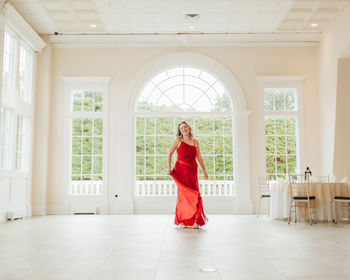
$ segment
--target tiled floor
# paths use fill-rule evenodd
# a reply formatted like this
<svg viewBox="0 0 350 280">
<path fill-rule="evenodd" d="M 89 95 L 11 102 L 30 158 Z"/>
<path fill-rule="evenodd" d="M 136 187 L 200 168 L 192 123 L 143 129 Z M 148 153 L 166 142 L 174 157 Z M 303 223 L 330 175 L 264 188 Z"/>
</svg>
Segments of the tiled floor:
<svg viewBox="0 0 350 280">
<path fill-rule="evenodd" d="M 172 215 L 100 215 L 96 216 L 50 216 L 31 218 L 0 224 L 0 279 L 53 280 L 57 279 L 92 280 L 119 280 L 138 279 L 144 280 L 201 279 L 250 279 L 350 279 L 350 224 L 317 224 L 311 226 L 305 223 L 289 224 L 283 221 L 275 221 L 263 216 L 258 219 L 252 215 L 209 215 L 210 220 L 206 228 L 199 230 L 174 228 Z M 201 272 L 199 268 L 217 268 L 216 272 Z"/>
</svg>

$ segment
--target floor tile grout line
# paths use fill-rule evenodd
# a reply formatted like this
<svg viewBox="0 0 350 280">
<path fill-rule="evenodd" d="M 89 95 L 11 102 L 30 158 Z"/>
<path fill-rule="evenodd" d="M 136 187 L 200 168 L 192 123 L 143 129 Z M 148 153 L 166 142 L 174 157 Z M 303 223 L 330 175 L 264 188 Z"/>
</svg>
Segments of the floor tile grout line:
<svg viewBox="0 0 350 280">
<path fill-rule="evenodd" d="M 202 236 L 202 232 L 199 232 L 200 238 L 202 241 L 205 247 L 208 252 L 208 255 L 215 268 L 216 269 L 220 280 L 222 280 L 223 279 L 221 273 L 218 268 L 209 250 L 209 248 L 205 241 L 205 240 Z"/>
<path fill-rule="evenodd" d="M 168 227 L 167 224 L 168 226 L 168 220 L 166 220 L 164 221 L 163 230 L 163 234 L 162 245 L 161 245 L 158 259 L 157 266 L 156 265 L 155 279 L 157 279 L 157 276 L 158 274 L 160 261 L 165 241 L 166 232 Z"/>
</svg>

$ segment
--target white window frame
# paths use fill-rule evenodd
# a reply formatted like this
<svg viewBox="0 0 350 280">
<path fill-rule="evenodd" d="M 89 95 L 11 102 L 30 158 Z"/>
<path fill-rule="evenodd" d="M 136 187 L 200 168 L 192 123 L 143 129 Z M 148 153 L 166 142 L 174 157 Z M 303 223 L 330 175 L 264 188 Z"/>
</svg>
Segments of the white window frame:
<svg viewBox="0 0 350 280">
<path fill-rule="evenodd" d="M 259 99 L 259 122 L 258 124 L 260 133 L 257 138 L 260 153 L 259 175 L 265 175 L 266 173 L 265 132 L 265 118 L 269 116 L 278 118 L 279 117 L 292 117 L 296 119 L 297 165 L 297 173 L 301 172 L 305 162 L 304 149 L 304 142 L 303 97 L 303 86 L 304 76 L 258 76 L 256 79 L 258 83 Z M 297 92 L 297 111 L 281 111 L 273 112 L 265 111 L 264 106 L 264 96 L 266 88 L 295 88 Z"/>
<path fill-rule="evenodd" d="M 142 101 L 146 99 L 141 95 L 139 97 L 136 101 L 135 107 L 134 120 L 134 162 L 133 166 L 134 172 L 133 171 L 134 189 L 134 196 L 139 196 L 136 182 L 136 121 L 137 117 L 180 117 L 184 118 L 193 116 L 194 117 L 210 117 L 227 116 L 232 118 L 232 131 L 231 135 L 232 139 L 232 148 L 233 152 L 232 156 L 233 172 L 233 186 L 228 194 L 225 190 L 224 194 L 220 194 L 217 196 L 231 196 L 231 197 L 236 195 L 237 181 L 237 158 L 236 154 L 237 152 L 235 144 L 236 139 L 235 126 L 235 119 L 233 115 L 233 103 L 231 95 L 228 92 L 226 88 L 225 90 L 226 94 L 228 94 L 230 98 L 231 102 L 232 110 L 225 112 L 218 111 L 208 112 L 198 112 L 194 111 L 186 112 L 154 112 L 150 111 L 148 112 L 143 110 L 137 111 L 138 100 Z M 194 68 L 199 71 L 211 76 L 216 81 L 209 85 L 209 89 L 213 87 L 214 84 L 219 83 L 224 89 L 225 87 L 221 80 L 216 77 L 210 73 L 201 69 L 200 67 L 195 67 L 191 66 L 191 68 Z M 154 77 L 158 76 L 159 74 L 166 73 L 166 71 L 177 67 L 168 67 L 163 69 L 156 74 L 150 79 L 146 83 L 152 83 Z M 214 194 L 208 194 L 211 196 L 216 196 L 215 186 L 217 186 L 214 179 Z M 215 175 L 215 163 L 213 164 L 214 172 Z M 163 95 L 166 95 L 166 92 L 162 92 Z M 186 67 L 186 65 L 181 65 L 181 67 Z M 215 157 L 215 152 L 211 155 Z M 163 182 L 154 180 L 153 182 Z M 203 95 L 207 94 L 203 91 Z M 156 88 L 157 86 L 155 83 L 154 85 Z M 205 184 L 205 181 L 202 182 Z"/>
<path fill-rule="evenodd" d="M 19 67 L 20 59 L 19 55 L 20 45 L 26 45 L 28 50 L 32 54 L 30 59 L 32 62 L 30 66 L 32 71 L 29 82 L 31 87 L 30 92 L 33 92 L 34 66 L 34 51 L 28 47 L 20 35 L 15 32 L 10 26 L 6 25 L 5 28 L 5 32 L 9 34 L 15 40 L 14 47 L 14 56 L 12 60 L 14 71 L 14 78 L 13 83 L 11 86 L 11 92 L 7 92 L 7 94 L 3 94 L 1 98 L 1 108 L 7 108 L 13 111 L 13 119 L 11 123 L 9 140 L 11 141 L 9 157 L 10 164 L 9 168 L 0 169 L 1 173 L 7 174 L 9 172 L 14 172 L 27 176 L 31 171 L 32 146 L 33 124 L 32 126 L 33 112 L 33 101 L 31 100 L 26 101 L 18 95 L 19 89 Z M 21 147 L 24 149 L 22 152 L 24 156 L 23 168 L 17 169 L 16 165 L 17 153 L 16 145 L 17 137 L 17 121 L 18 115 L 28 120 L 28 129 L 26 139 L 26 143 Z M 31 94 L 30 99 L 34 98 Z"/>
<path fill-rule="evenodd" d="M 67 150 L 65 162 L 67 163 L 64 173 L 66 175 L 65 183 L 66 181 L 65 199 L 67 203 L 94 203 L 98 202 L 105 203 L 108 196 L 109 187 L 108 172 L 108 139 L 109 121 L 108 117 L 109 99 L 109 85 L 110 77 L 63 77 L 66 87 L 65 91 L 66 93 L 66 122 L 67 126 L 65 141 L 65 150 Z M 100 195 L 83 195 L 85 194 L 70 195 L 71 180 L 72 172 L 71 167 L 72 161 L 72 119 L 75 118 L 103 118 L 103 158 L 102 162 L 103 166 L 103 179 L 102 181 L 103 187 Z M 103 93 L 104 107 L 103 112 L 72 112 L 73 91 L 78 89 L 79 90 L 84 90 L 99 91 Z"/>
</svg>

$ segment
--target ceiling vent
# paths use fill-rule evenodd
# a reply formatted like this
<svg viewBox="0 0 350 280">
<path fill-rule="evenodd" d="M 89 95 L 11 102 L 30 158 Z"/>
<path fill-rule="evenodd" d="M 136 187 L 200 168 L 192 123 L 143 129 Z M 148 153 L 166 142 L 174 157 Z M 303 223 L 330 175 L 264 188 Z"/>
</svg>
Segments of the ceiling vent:
<svg viewBox="0 0 350 280">
<path fill-rule="evenodd" d="M 200 18 L 200 14 L 191 13 L 189 14 L 185 14 L 185 17 L 188 19 L 199 19 Z"/>
</svg>

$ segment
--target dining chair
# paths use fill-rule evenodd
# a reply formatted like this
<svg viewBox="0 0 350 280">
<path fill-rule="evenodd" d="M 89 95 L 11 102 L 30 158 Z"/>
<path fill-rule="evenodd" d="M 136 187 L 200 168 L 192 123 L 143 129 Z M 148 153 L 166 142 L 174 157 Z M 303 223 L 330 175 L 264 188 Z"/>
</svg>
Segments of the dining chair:
<svg viewBox="0 0 350 280">
<path fill-rule="evenodd" d="M 268 216 L 270 212 L 270 193 L 269 182 L 270 178 L 267 176 L 260 176 L 258 177 L 259 187 L 259 204 L 257 212 L 257 217 L 259 217 L 261 205 L 261 201 L 266 198 L 269 200 L 268 207 Z"/>
<path fill-rule="evenodd" d="M 342 209 L 346 209 L 345 213 L 347 214 L 347 218 L 349 222 L 350 220 L 350 196 L 335 196 L 334 199 L 333 203 L 334 211 L 334 223 L 337 223 L 337 210 L 336 203 L 340 203 L 340 208 Z"/>
<path fill-rule="evenodd" d="M 309 174 L 289 174 L 289 182 L 291 198 L 290 205 L 288 220 L 288 225 L 290 223 L 292 212 L 294 213 L 294 219 L 296 224 L 297 220 L 297 210 L 298 204 L 306 204 L 306 205 L 308 211 L 309 221 L 312 226 L 312 213 L 314 216 L 314 223 L 316 223 L 316 197 L 310 195 L 309 188 L 309 180 L 310 182 Z"/>
</svg>

